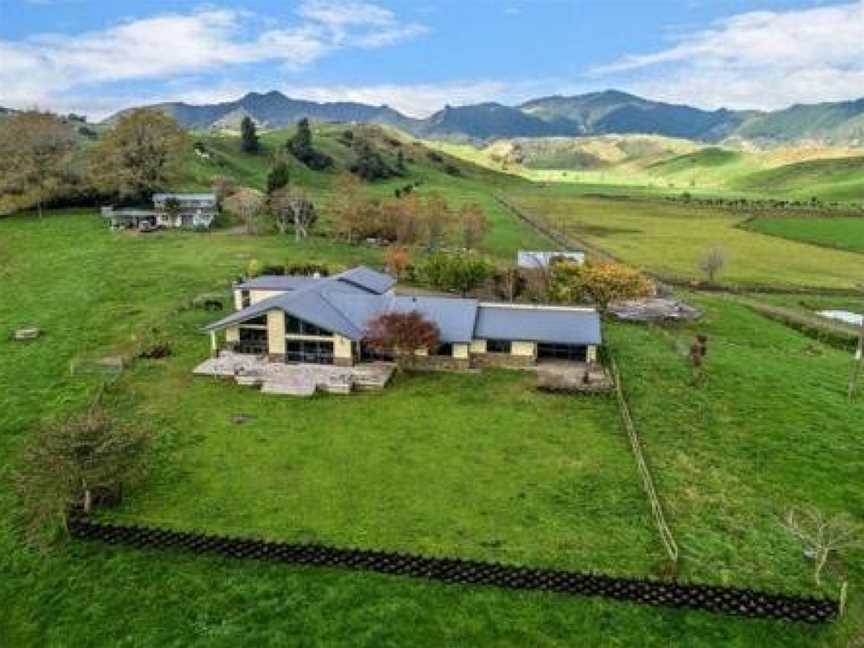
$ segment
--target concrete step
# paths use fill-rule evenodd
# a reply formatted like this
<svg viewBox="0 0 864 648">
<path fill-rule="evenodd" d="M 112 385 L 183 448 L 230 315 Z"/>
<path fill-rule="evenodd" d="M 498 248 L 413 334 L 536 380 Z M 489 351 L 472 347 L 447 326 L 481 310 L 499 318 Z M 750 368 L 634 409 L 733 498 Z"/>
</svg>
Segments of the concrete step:
<svg viewBox="0 0 864 648">
<path fill-rule="evenodd" d="M 291 382 L 283 381 L 265 381 L 261 389 L 262 393 L 306 397 L 314 395 L 316 391 L 316 386 L 314 382 L 308 381 L 295 381 Z"/>
</svg>

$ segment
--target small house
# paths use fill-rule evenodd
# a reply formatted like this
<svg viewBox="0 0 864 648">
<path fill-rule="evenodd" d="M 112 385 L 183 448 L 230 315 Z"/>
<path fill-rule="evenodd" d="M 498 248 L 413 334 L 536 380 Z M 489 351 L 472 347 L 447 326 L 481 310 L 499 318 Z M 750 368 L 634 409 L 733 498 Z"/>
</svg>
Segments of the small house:
<svg viewBox="0 0 864 648">
<path fill-rule="evenodd" d="M 517 254 L 517 267 L 525 269 L 546 269 L 555 259 L 562 259 L 580 264 L 585 263 L 585 252 L 577 250 L 571 251 L 533 251 L 519 250 Z"/>
<path fill-rule="evenodd" d="M 109 223 L 112 229 L 134 229 L 142 231 L 150 231 L 160 227 L 202 230 L 210 229 L 218 213 L 218 203 L 214 193 L 157 193 L 152 196 L 153 209 L 141 208 L 116 208 L 108 206 L 101 208 L 101 214 Z"/>
</svg>

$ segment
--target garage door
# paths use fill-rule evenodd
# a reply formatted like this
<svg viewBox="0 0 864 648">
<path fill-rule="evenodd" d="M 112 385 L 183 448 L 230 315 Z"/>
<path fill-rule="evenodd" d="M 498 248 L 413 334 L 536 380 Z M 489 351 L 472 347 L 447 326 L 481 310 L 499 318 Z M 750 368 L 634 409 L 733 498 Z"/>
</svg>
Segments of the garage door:
<svg viewBox="0 0 864 648">
<path fill-rule="evenodd" d="M 584 362 L 586 359 L 586 346 L 580 345 L 542 344 L 538 344 L 538 358 L 543 359 L 557 359 Z"/>
</svg>

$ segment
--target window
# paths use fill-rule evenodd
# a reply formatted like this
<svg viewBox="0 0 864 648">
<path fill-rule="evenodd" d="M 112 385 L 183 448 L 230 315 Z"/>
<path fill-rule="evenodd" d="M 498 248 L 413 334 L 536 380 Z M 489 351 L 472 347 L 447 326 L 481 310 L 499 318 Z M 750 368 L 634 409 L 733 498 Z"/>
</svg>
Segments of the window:
<svg viewBox="0 0 864 648">
<path fill-rule="evenodd" d="M 434 351 L 433 355 L 444 356 L 452 356 L 453 352 L 453 347 L 451 343 L 445 343 L 439 345 Z"/>
<path fill-rule="evenodd" d="M 584 362 L 586 359 L 586 347 L 581 345 L 546 344 L 542 343 L 537 346 L 538 357 L 542 359 L 557 359 Z"/>
<path fill-rule="evenodd" d="M 250 290 L 241 290 L 241 307 L 246 308 L 251 305 Z"/>
<path fill-rule="evenodd" d="M 332 333 L 326 330 L 304 321 L 290 315 L 286 315 L 285 328 L 287 334 L 302 335 L 324 337 L 331 337 Z"/>
<path fill-rule="evenodd" d="M 333 364 L 333 344 L 329 342 L 289 341 L 286 345 L 286 362 L 308 363 L 319 364 Z"/>
<path fill-rule="evenodd" d="M 236 351 L 240 353 L 259 354 L 267 353 L 268 348 L 267 337 L 267 332 L 259 329 L 249 329 L 240 327 L 239 332 L 239 341 L 235 346 Z"/>
<path fill-rule="evenodd" d="M 487 353 L 502 353 L 511 354 L 512 342 L 508 340 L 486 340 L 486 349 Z"/>
</svg>

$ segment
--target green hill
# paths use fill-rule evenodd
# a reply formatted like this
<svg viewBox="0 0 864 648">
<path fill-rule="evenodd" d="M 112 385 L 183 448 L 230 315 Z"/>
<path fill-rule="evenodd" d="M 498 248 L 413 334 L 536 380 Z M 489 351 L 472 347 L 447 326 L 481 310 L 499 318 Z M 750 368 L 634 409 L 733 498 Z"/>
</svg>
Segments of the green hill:
<svg viewBox="0 0 864 648">
<path fill-rule="evenodd" d="M 845 201 L 864 201 L 864 156 L 844 158 L 813 160 L 782 166 L 746 175 L 730 181 L 730 188 L 751 192 L 802 198 L 816 196 L 822 199 Z"/>
<path fill-rule="evenodd" d="M 285 156 L 290 169 L 290 184 L 307 192 L 319 207 L 322 217 L 322 226 L 326 228 L 331 221 L 329 210 L 339 176 L 350 170 L 357 157 L 353 142 L 362 137 L 395 170 L 400 151 L 406 168 L 403 175 L 367 184 L 367 191 L 372 195 L 392 198 L 395 190 L 408 184 L 419 183 L 417 190 L 421 196 L 435 192 L 440 193 L 454 209 L 467 202 L 478 202 L 489 216 L 492 226 L 484 246 L 488 253 L 508 258 L 514 249 L 526 244 L 541 244 L 536 233 L 504 212 L 492 196 L 496 192 L 524 184 L 526 180 L 487 168 L 433 149 L 395 129 L 373 125 L 315 124 L 312 129 L 314 146 L 331 157 L 335 164 L 325 171 L 313 171 L 289 154 Z M 241 152 L 239 136 L 235 133 L 192 133 L 198 150 L 204 153 L 190 152 L 177 188 L 190 191 L 208 189 L 216 176 L 230 176 L 242 185 L 263 190 L 266 185 L 266 178 L 275 155 L 284 149 L 285 142 L 294 134 L 294 128 L 264 132 L 261 136 L 262 149 L 257 155 Z"/>
</svg>

